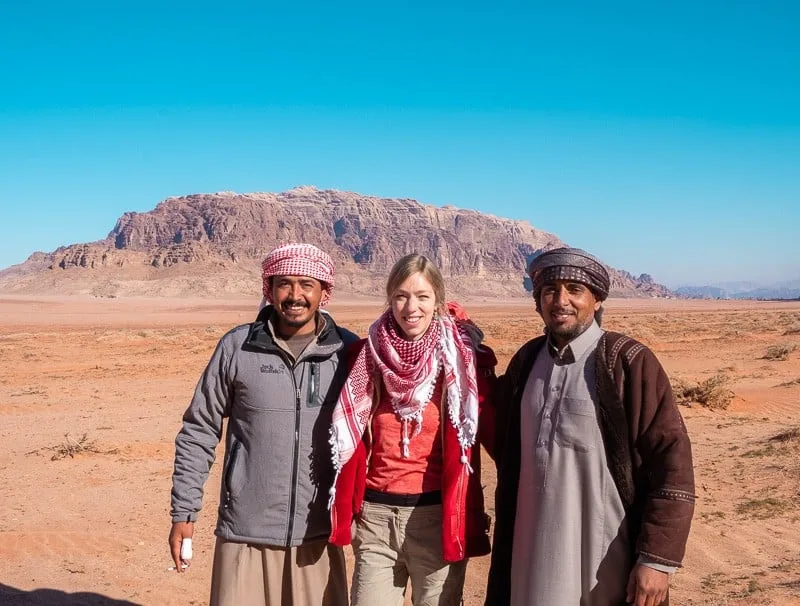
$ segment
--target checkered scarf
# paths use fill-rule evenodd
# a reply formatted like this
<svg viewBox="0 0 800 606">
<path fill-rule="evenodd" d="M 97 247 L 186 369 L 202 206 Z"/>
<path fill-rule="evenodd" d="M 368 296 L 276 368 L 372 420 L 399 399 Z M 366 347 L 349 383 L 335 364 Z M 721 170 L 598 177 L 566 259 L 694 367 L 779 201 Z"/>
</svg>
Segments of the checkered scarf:
<svg viewBox="0 0 800 606">
<path fill-rule="evenodd" d="M 464 452 L 475 443 L 478 417 L 478 398 L 474 352 L 469 335 L 450 315 L 437 315 L 421 339 L 414 341 L 405 340 L 398 334 L 391 310 L 387 310 L 370 328 L 367 342 L 359 353 L 346 381 L 334 410 L 330 441 L 337 475 L 354 453 L 370 420 L 376 386 L 374 380 L 379 375 L 394 410 L 403 424 L 403 456 L 408 457 L 408 442 L 421 431 L 424 407 L 430 402 L 439 372 L 443 370 L 449 418 L 457 432 L 462 451 L 462 462 L 469 465 Z M 335 493 L 335 481 L 331 491 L 331 504 Z M 413 434 L 409 436 L 409 424 L 413 424 Z"/>
<path fill-rule="evenodd" d="M 370 328 L 369 341 L 371 357 L 365 356 L 365 368 L 369 376 L 373 376 L 376 367 L 381 376 L 384 387 L 390 398 L 394 410 L 402 421 L 417 421 L 416 436 L 422 421 L 422 414 L 433 393 L 438 374 L 440 361 L 437 355 L 437 348 L 442 332 L 442 324 L 434 321 L 420 339 L 411 341 L 403 338 L 398 334 L 396 323 L 391 312 L 387 310 L 382 317 L 379 324 L 375 324 Z"/>
<path fill-rule="evenodd" d="M 290 243 L 272 250 L 263 261 L 262 268 L 263 293 L 267 302 L 272 303 L 272 277 L 280 275 L 285 276 L 307 276 L 319 280 L 323 287 L 323 295 L 319 306 L 326 306 L 331 296 L 334 285 L 334 263 L 329 255 L 315 246 L 303 243 Z"/>
</svg>

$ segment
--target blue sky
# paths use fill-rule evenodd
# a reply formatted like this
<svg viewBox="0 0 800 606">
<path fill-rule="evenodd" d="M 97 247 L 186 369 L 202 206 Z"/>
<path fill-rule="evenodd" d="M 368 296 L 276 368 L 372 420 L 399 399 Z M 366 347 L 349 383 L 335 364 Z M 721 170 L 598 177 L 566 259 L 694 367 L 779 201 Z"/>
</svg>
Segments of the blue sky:
<svg viewBox="0 0 800 606">
<path fill-rule="evenodd" d="M 33 251 L 104 238 L 123 211 L 147 211 L 168 196 L 210 191 L 281 191 L 301 184 L 460 206 L 527 221 L 634 273 L 646 272 L 672 286 L 730 280 L 771 280 L 800 277 L 800 3 L 768 1 L 593 2 L 398 2 L 252 2 L 31 2 L 0 7 L 0 268 L 22 261 Z"/>
</svg>

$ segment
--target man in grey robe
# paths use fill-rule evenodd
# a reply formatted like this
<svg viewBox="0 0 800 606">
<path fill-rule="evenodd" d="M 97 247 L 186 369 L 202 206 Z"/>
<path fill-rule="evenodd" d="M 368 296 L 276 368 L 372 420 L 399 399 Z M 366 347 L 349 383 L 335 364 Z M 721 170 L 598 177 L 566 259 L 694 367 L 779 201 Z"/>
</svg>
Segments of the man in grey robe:
<svg viewBox="0 0 800 606">
<path fill-rule="evenodd" d="M 598 324 L 610 284 L 608 272 L 598 260 L 580 249 L 558 249 L 541 254 L 529 267 L 537 309 L 546 325 L 546 336 L 525 345 L 510 363 L 504 396 L 518 416 L 505 424 L 498 418 L 498 444 L 505 430 L 519 451 L 498 460 L 498 525 L 508 527 L 497 531 L 486 605 L 609 606 L 628 603 L 638 606 L 657 606 L 668 601 L 669 576 L 679 564 L 671 550 L 683 552 L 694 496 L 688 437 L 671 395 L 655 402 L 631 405 L 654 411 L 653 435 L 623 426 L 624 445 L 658 442 L 658 448 L 673 450 L 668 459 L 679 461 L 679 472 L 662 486 L 643 487 L 637 478 L 648 475 L 648 457 L 633 452 L 627 465 L 619 465 L 618 447 L 610 436 L 615 428 L 607 418 L 633 416 L 639 418 L 640 410 L 624 411 L 624 407 L 636 399 L 623 396 L 616 411 L 600 393 L 598 379 L 606 379 L 605 371 L 598 371 L 598 347 L 605 334 Z M 680 521 L 668 548 L 637 546 L 637 539 L 645 540 L 648 532 L 640 532 L 636 524 L 650 492 L 676 504 Z M 647 349 L 645 369 L 668 388 L 668 380 L 651 352 Z M 624 350 L 633 360 L 645 347 L 619 334 L 616 343 L 634 343 Z M 669 536 L 671 520 L 655 520 L 660 530 L 665 524 Z M 511 534 L 511 545 L 498 544 Z M 511 522 L 500 517 L 514 512 Z M 528 363 L 517 364 L 527 353 Z M 653 477 L 665 476 L 659 468 Z M 631 471 L 628 478 L 619 469 Z M 514 482 L 511 491 L 503 487 Z"/>
</svg>

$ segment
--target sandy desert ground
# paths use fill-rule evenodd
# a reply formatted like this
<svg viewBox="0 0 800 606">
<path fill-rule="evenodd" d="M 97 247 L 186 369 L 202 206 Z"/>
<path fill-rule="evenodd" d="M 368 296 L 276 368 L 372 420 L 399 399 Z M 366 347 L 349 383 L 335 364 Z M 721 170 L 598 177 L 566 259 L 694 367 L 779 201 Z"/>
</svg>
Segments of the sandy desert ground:
<svg viewBox="0 0 800 606">
<path fill-rule="evenodd" d="M 218 479 L 216 466 L 208 485 L 205 508 L 196 529 L 194 562 L 188 575 L 170 574 L 167 545 L 169 496 L 174 437 L 196 380 L 219 337 L 234 325 L 251 320 L 257 301 L 5 297 L 0 300 L 0 604 L 185 605 L 207 603 Z M 800 303 L 611 300 L 604 326 L 630 333 L 654 349 L 673 378 L 698 383 L 723 372 L 735 397 L 726 410 L 695 404 L 681 409 L 693 440 L 699 500 L 684 567 L 673 578 L 673 605 L 800 605 L 800 436 L 791 430 L 800 427 L 800 346 Z M 519 345 L 542 330 L 529 300 L 500 305 L 480 301 L 466 306 L 499 354 L 501 370 Z M 379 309 L 378 303 L 338 303 L 331 307 L 339 322 L 362 334 Z M 470 562 L 465 604 L 481 605 L 488 558 Z M 484 480 L 490 504 L 495 480 L 488 464 Z M 787 359 L 768 359 L 780 356 L 776 347 L 786 347 Z"/>
</svg>

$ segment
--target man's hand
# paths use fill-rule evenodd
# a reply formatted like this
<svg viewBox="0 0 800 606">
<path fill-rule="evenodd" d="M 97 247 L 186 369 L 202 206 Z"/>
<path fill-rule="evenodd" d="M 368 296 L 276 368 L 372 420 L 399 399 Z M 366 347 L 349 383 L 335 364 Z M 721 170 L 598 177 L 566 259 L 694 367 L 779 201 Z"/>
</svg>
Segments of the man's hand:
<svg viewBox="0 0 800 606">
<path fill-rule="evenodd" d="M 184 572 L 190 564 L 190 561 L 185 561 L 180 558 L 181 544 L 184 538 L 191 538 L 193 535 L 194 522 L 176 522 L 172 524 L 168 540 L 173 561 L 175 562 L 175 568 L 178 573 Z"/>
<path fill-rule="evenodd" d="M 666 599 L 669 585 L 669 574 L 655 569 L 642 564 L 636 564 L 630 575 L 627 590 L 627 602 L 636 606 L 658 606 Z"/>
</svg>

